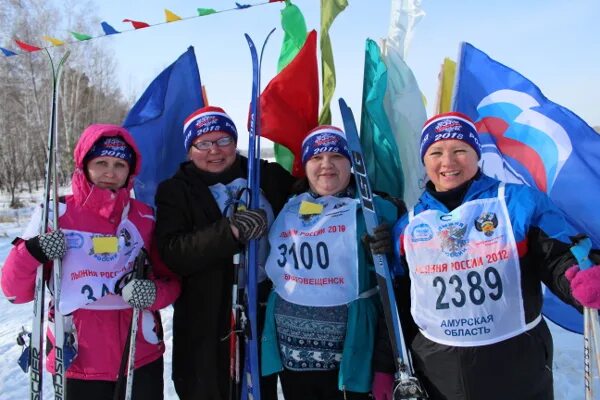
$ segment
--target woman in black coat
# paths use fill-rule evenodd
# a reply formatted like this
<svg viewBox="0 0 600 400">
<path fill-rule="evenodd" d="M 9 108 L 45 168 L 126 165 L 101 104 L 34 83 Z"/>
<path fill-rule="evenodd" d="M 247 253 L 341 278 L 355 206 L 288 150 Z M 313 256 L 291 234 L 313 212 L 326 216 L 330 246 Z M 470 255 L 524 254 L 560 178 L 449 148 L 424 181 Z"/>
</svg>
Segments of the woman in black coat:
<svg viewBox="0 0 600 400">
<path fill-rule="evenodd" d="M 229 116 L 218 107 L 203 107 L 188 117 L 184 125 L 185 143 L 190 160 L 181 164 L 179 171 L 171 178 L 161 183 L 156 194 L 157 217 L 156 240 L 161 256 L 170 269 L 182 278 L 182 292 L 174 307 L 173 334 L 173 378 L 176 391 L 181 399 L 225 400 L 229 398 L 229 341 L 225 338 L 230 334 L 231 299 L 233 275 L 232 257 L 241 250 L 247 241 L 263 236 L 273 218 L 285 202 L 294 178 L 278 164 L 261 161 L 261 209 L 241 211 L 231 218 L 226 210 L 239 188 L 246 186 L 247 158 L 237 154 L 237 131 Z M 262 399 L 277 399 L 275 379 L 261 382 Z M 269 285 L 263 281 L 260 292 L 268 293 Z"/>
</svg>

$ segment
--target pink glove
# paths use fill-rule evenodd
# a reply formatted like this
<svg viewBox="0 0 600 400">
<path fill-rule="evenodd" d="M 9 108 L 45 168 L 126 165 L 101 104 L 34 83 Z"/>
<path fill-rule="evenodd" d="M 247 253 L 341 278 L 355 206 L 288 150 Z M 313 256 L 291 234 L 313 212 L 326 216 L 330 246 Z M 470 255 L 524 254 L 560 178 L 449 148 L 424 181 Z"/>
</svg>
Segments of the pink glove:
<svg viewBox="0 0 600 400">
<path fill-rule="evenodd" d="M 375 372 L 372 385 L 372 394 L 375 400 L 393 400 L 392 393 L 394 381 L 394 377 L 393 374 L 381 372 Z"/>
<path fill-rule="evenodd" d="M 570 283 L 572 294 L 575 299 L 582 305 L 589 308 L 600 309 L 600 266 L 593 266 L 583 271 L 579 269 L 578 265 L 574 265 L 565 272 L 565 276 Z"/>
</svg>

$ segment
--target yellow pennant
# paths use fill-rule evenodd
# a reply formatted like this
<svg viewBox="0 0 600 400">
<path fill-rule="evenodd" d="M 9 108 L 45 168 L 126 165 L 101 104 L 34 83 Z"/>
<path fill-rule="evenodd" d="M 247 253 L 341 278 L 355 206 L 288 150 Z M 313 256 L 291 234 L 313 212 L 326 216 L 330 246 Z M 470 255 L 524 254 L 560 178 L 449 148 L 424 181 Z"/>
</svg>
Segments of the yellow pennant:
<svg viewBox="0 0 600 400">
<path fill-rule="evenodd" d="M 183 19 L 166 8 L 165 10 L 164 9 L 165 13 L 166 22 L 172 22 L 177 21 Z"/>
<path fill-rule="evenodd" d="M 321 204 L 311 202 L 303 200 L 301 203 L 299 210 L 299 214 L 302 215 L 317 215 L 322 213 L 323 211 L 323 205 Z"/>
<path fill-rule="evenodd" d="M 118 250 L 118 241 L 117 237 L 113 236 L 108 236 L 106 237 L 95 237 L 92 239 L 94 252 L 95 254 L 110 253 L 116 253 Z"/>
<path fill-rule="evenodd" d="M 58 39 L 51 37 L 47 36 L 43 36 L 43 39 L 50 42 L 51 43 L 55 46 L 59 46 L 64 44 L 64 42 Z"/>
</svg>

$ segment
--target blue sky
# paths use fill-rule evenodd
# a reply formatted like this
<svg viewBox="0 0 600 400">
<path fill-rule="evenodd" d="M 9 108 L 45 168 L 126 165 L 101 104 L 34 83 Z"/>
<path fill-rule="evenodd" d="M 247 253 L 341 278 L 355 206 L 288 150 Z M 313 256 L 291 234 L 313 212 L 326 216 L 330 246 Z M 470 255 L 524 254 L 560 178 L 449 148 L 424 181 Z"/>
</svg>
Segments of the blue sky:
<svg viewBox="0 0 600 400">
<path fill-rule="evenodd" d="M 478 0 L 423 0 L 421 5 L 426 14 L 417 26 L 407 59 L 428 102 L 428 114 L 431 115 L 437 89 L 437 73 L 444 57 L 456 58 L 460 41 L 468 41 L 495 59 L 518 71 L 537 84 L 548 98 L 569 108 L 593 126 L 600 126 L 600 23 L 600 2 L 596 0 L 578 0 L 574 1 L 540 0 L 491 2 Z M 118 72 L 124 92 L 138 97 L 152 79 L 191 45 L 195 47 L 201 78 L 208 91 L 209 103 L 223 107 L 233 117 L 239 128 L 244 124 L 251 91 L 251 66 L 249 53 L 243 34 L 248 32 L 256 42 L 261 42 L 271 28 L 278 27 L 267 47 L 263 61 L 263 88 L 274 75 L 283 34 L 280 28 L 280 13 L 283 3 L 274 3 L 239 11 L 234 11 L 186 20 L 100 39 L 95 42 L 113 50 L 118 60 Z M 349 0 L 349 7 L 337 17 L 331 30 L 337 77 L 337 87 L 333 98 L 344 97 L 357 114 L 360 107 L 365 38 L 377 40 L 387 35 L 390 16 L 390 0 Z M 118 30 L 128 29 L 130 25 L 119 22 L 125 18 L 145 21 L 152 24 L 164 21 L 164 8 L 169 9 L 182 17 L 195 16 L 197 7 L 224 9 L 235 7 L 233 0 L 170 1 L 148 0 L 96 0 L 98 18 L 109 22 Z M 309 29 L 319 29 L 320 0 L 294 0 L 305 16 Z M 337 104 L 332 108 L 334 123 L 340 123 Z M 240 138 L 240 147 L 244 147 L 244 140 Z"/>
</svg>

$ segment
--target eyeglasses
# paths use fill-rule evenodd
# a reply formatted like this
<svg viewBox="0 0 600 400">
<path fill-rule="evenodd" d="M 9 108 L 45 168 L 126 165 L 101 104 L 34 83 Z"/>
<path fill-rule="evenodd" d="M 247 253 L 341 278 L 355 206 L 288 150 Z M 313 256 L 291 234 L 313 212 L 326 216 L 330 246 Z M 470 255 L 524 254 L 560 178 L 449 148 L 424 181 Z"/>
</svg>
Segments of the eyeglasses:
<svg viewBox="0 0 600 400">
<path fill-rule="evenodd" d="M 219 147 L 225 147 L 229 145 L 233 142 L 233 138 L 230 136 L 226 136 L 219 139 L 212 141 L 204 140 L 206 141 L 199 141 L 191 145 L 194 147 L 198 150 L 203 151 L 209 150 L 212 146 L 214 144 L 215 144 Z"/>
</svg>

